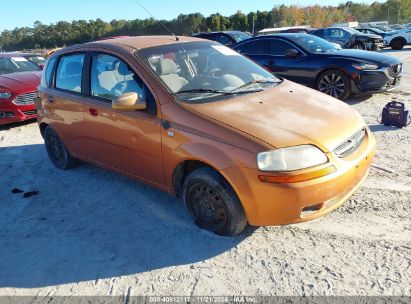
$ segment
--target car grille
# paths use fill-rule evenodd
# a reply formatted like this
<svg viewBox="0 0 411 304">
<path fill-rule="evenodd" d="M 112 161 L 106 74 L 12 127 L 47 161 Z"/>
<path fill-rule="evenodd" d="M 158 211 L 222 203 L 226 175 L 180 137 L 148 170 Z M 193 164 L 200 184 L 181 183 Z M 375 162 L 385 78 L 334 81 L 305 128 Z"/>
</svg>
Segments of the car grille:
<svg viewBox="0 0 411 304">
<path fill-rule="evenodd" d="M 363 142 L 365 138 L 366 134 L 365 128 L 363 128 L 350 137 L 338 146 L 337 147 L 334 151 L 334 152 L 339 158 L 343 158 L 349 155 L 358 149 L 359 147 Z"/>
<path fill-rule="evenodd" d="M 397 77 L 401 72 L 402 68 L 402 65 L 400 64 L 395 64 L 397 65 L 392 65 L 389 67 L 387 69 L 389 76 L 393 78 Z"/>
<path fill-rule="evenodd" d="M 37 114 L 37 111 L 35 110 L 28 110 L 26 111 L 21 111 L 23 114 L 28 116 Z"/>
<path fill-rule="evenodd" d="M 14 103 L 17 105 L 29 105 L 34 104 L 35 101 L 38 96 L 38 93 L 36 92 L 29 92 L 31 93 L 27 93 L 19 95 L 14 99 Z"/>
</svg>

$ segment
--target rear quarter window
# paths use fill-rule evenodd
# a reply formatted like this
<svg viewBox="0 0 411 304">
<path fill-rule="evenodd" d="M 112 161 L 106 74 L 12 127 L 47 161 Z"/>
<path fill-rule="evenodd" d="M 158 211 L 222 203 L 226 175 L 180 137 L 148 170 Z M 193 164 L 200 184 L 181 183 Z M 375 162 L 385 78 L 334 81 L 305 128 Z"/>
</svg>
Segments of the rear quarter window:
<svg viewBox="0 0 411 304">
<path fill-rule="evenodd" d="M 52 85 L 52 78 L 55 65 L 57 61 L 57 57 L 52 57 L 48 62 L 45 68 L 45 71 L 42 73 L 41 84 L 42 87 L 49 87 L 49 89 Z"/>
</svg>

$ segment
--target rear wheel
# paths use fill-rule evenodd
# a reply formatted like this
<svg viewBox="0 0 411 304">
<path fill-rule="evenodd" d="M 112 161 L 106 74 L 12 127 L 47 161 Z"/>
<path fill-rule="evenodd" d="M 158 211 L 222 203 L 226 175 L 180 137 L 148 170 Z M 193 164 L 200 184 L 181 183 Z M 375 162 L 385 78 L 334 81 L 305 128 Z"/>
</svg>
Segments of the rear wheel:
<svg viewBox="0 0 411 304">
<path fill-rule="evenodd" d="M 318 78 L 316 86 L 316 89 L 323 93 L 327 94 L 341 100 L 345 100 L 349 96 L 351 92 L 349 78 L 343 73 L 337 70 L 329 70 L 322 73 Z"/>
<path fill-rule="evenodd" d="M 46 127 L 44 134 L 45 145 L 50 159 L 56 167 L 60 169 L 65 170 L 69 169 L 76 165 L 77 160 L 70 155 L 67 149 L 62 141 L 55 131 L 50 127 Z"/>
<path fill-rule="evenodd" d="M 391 48 L 395 50 L 399 50 L 403 48 L 404 47 L 406 43 L 404 39 L 402 38 L 395 38 L 390 44 Z"/>
<path fill-rule="evenodd" d="M 227 236 L 233 236 L 242 232 L 247 225 L 246 216 L 240 201 L 232 188 L 222 176 L 210 168 L 200 168 L 189 174 L 184 183 L 183 193 L 183 198 L 186 206 L 193 218 L 195 222 L 200 228 L 209 230 L 217 234 Z"/>
</svg>

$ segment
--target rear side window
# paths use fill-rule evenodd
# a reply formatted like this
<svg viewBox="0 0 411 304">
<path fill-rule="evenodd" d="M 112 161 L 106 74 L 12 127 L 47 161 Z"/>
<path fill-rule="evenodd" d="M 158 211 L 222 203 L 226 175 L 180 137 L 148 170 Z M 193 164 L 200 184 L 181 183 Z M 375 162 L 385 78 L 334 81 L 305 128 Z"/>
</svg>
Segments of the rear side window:
<svg viewBox="0 0 411 304">
<path fill-rule="evenodd" d="M 241 53 L 251 55 L 260 55 L 267 54 L 268 52 L 268 45 L 267 41 L 263 40 L 257 40 L 246 43 L 243 43 L 235 49 Z"/>
<path fill-rule="evenodd" d="M 81 88 L 82 78 L 82 72 L 85 56 L 85 54 L 74 54 L 72 55 L 62 56 L 59 63 L 56 74 L 56 88 L 78 93 L 81 93 L 82 87 Z"/>
<path fill-rule="evenodd" d="M 214 40 L 220 43 L 220 44 L 227 45 L 231 45 L 233 43 L 231 39 L 225 35 L 217 35 L 212 39 Z"/>
<path fill-rule="evenodd" d="M 52 57 L 48 62 L 46 69 L 42 74 L 42 81 L 41 85 L 44 87 L 49 87 L 49 89 L 52 85 L 52 78 L 55 65 L 57 61 L 57 57 Z"/>
</svg>

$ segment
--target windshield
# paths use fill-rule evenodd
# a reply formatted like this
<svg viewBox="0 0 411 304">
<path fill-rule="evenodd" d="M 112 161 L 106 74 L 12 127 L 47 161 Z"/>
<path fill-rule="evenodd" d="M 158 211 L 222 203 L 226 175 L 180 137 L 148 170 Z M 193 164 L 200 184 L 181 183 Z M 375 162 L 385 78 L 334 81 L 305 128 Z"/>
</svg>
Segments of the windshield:
<svg viewBox="0 0 411 304">
<path fill-rule="evenodd" d="M 364 34 L 359 31 L 355 29 L 347 27 L 348 28 L 344 28 L 344 30 L 352 34 Z"/>
<path fill-rule="evenodd" d="M 41 69 L 35 64 L 23 57 L 0 57 L 0 75 L 3 74 L 7 74 L 20 72 L 35 71 L 40 71 Z"/>
<path fill-rule="evenodd" d="M 227 98 L 227 95 L 232 95 L 250 93 L 263 90 L 268 87 L 279 83 L 281 80 L 250 60 L 227 47 L 211 42 L 189 42 L 153 47 L 140 50 L 137 54 L 154 73 L 160 80 L 179 100 L 189 103 L 194 103 L 205 102 Z"/>
<path fill-rule="evenodd" d="M 334 51 L 340 49 L 338 46 L 323 39 L 316 36 L 311 35 L 307 34 L 304 34 L 300 35 L 291 36 L 288 38 L 305 50 L 312 53 L 322 53 Z"/>
<path fill-rule="evenodd" d="M 251 36 L 247 34 L 243 33 L 235 33 L 230 35 L 237 41 L 235 42 L 240 42 L 247 39 L 251 38 Z"/>
</svg>

